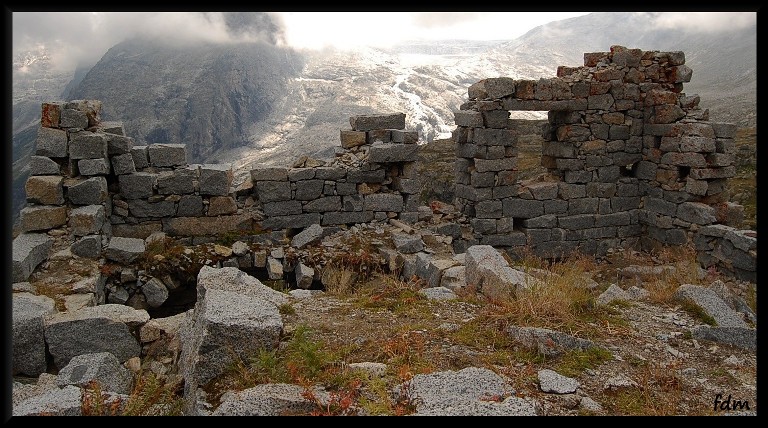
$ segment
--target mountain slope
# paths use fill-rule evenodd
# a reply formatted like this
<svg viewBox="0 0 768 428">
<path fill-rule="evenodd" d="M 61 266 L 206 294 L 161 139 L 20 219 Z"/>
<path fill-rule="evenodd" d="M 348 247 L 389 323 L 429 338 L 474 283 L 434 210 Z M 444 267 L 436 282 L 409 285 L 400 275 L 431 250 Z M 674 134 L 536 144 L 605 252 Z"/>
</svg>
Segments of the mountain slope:
<svg viewBox="0 0 768 428">
<path fill-rule="evenodd" d="M 122 120 L 127 134 L 135 138 L 139 144 L 164 143 L 182 143 L 187 145 L 191 161 L 203 162 L 217 151 L 231 149 L 247 141 L 246 130 L 248 126 L 264 119 L 269 113 L 275 101 L 282 98 L 286 79 L 296 74 L 302 65 L 301 57 L 292 51 L 264 43 L 249 43 L 181 45 L 144 39 L 132 39 L 112 47 L 68 95 L 67 99 L 100 99 L 103 103 L 102 118 L 106 120 Z"/>
</svg>

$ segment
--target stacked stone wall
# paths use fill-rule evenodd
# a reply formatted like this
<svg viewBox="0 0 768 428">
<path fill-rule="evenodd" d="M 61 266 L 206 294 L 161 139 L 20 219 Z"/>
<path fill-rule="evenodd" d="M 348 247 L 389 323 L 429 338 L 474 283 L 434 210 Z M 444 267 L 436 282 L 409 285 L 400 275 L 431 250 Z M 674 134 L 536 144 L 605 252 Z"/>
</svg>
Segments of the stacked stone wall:
<svg viewBox="0 0 768 428">
<path fill-rule="evenodd" d="M 559 256 L 575 250 L 602 255 L 611 247 L 625 246 L 682 245 L 691 242 L 699 228 L 717 224 L 737 225 L 741 220 L 743 207 L 728 202 L 726 180 L 734 175 L 734 124 L 709 122 L 708 111 L 699 108 L 699 96 L 683 94 L 683 83 L 691 80 L 692 70 L 686 66 L 684 52 L 643 51 L 614 45 L 609 52 L 585 53 L 583 67 L 558 67 L 557 77 L 534 80 L 518 80 L 506 77 L 483 79 L 468 88 L 469 99 L 455 115 L 456 171 L 456 206 L 471 219 L 475 243 L 504 247 L 513 252 L 525 246 L 546 257 Z M 541 163 L 549 173 L 534 180 L 517 181 L 517 142 L 519 121 L 509 119 L 510 110 L 548 111 L 548 124 L 544 127 Z"/>
<path fill-rule="evenodd" d="M 417 210 L 420 187 L 416 174 L 415 162 L 418 154 L 418 132 L 405 130 L 405 113 L 365 116 L 354 116 L 350 118 L 351 129 L 340 131 L 341 148 L 333 162 L 327 164 L 321 161 L 306 163 L 301 168 L 261 167 L 251 171 L 254 195 L 264 214 L 263 227 L 272 230 L 292 228 L 304 228 L 314 224 L 329 226 L 395 218 L 415 222 L 418 218 Z"/>
</svg>

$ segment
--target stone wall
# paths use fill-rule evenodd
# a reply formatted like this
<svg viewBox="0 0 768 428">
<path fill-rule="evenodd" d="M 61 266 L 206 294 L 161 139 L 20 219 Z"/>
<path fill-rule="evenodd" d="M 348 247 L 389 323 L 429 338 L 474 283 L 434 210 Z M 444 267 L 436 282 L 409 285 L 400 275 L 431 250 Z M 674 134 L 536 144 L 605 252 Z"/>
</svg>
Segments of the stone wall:
<svg viewBox="0 0 768 428">
<path fill-rule="evenodd" d="M 314 160 L 302 164 L 300 168 L 262 167 L 250 171 L 255 194 L 265 216 L 262 226 L 266 229 L 304 228 L 316 223 L 325 226 L 353 223 L 362 223 L 390 218 L 398 218 L 416 222 L 419 186 L 416 175 L 415 162 L 418 152 L 417 131 L 405 131 L 405 114 L 400 113 L 391 115 L 355 116 L 350 118 L 351 130 L 340 130 L 341 149 L 332 163 Z"/>
<path fill-rule="evenodd" d="M 102 256 L 122 264 L 129 264 L 145 250 L 144 240 L 158 231 L 195 245 L 229 233 L 242 235 L 259 234 L 266 230 L 301 229 L 313 224 L 341 225 L 393 218 L 415 221 L 418 187 L 413 166 L 419 149 L 417 131 L 405 131 L 405 114 L 358 116 L 350 118 L 351 130 L 341 130 L 341 147 L 335 160 L 329 163 L 304 157 L 297 162 L 295 168 L 261 167 L 252 171 L 249 180 L 233 190 L 233 168 L 227 164 L 188 164 L 186 146 L 182 144 L 154 144 L 136 147 L 132 138 L 125 136 L 121 123 L 100 121 L 101 101 L 79 100 L 70 102 L 44 103 L 35 154 L 31 159 L 30 176 L 26 183 L 27 206 L 21 210 L 19 224 L 20 235 L 14 241 L 14 281 L 25 281 L 38 264 L 46 259 L 53 243 L 52 236 L 66 236 L 72 241 L 71 252 L 78 256 L 96 259 Z"/>
<path fill-rule="evenodd" d="M 743 215 L 743 207 L 728 202 L 726 180 L 734 175 L 735 125 L 708 121 L 708 111 L 699 108 L 699 96 L 683 94 L 683 83 L 691 80 L 692 70 L 686 66 L 684 52 L 645 51 L 612 45 L 610 52 L 584 53 L 584 67 L 558 67 L 557 77 L 535 80 L 517 80 L 505 77 L 483 79 L 468 88 L 469 99 L 455 115 L 456 171 L 456 206 L 471 219 L 475 243 L 502 247 L 513 252 L 525 246 L 544 256 L 558 256 L 574 250 L 603 255 L 610 247 L 627 246 L 682 245 L 691 242 L 700 228 L 718 224 L 738 225 Z M 548 124 L 544 129 L 541 163 L 549 173 L 532 181 L 517 181 L 517 153 L 518 121 L 508 119 L 510 110 L 548 111 Z"/>
</svg>

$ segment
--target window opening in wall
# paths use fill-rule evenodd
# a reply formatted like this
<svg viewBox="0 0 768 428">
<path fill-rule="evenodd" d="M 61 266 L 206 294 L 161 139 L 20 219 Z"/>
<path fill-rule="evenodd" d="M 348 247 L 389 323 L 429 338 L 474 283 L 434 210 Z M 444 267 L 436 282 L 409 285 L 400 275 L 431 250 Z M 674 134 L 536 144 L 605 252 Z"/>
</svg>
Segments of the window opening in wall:
<svg viewBox="0 0 768 428">
<path fill-rule="evenodd" d="M 678 166 L 678 175 L 680 180 L 685 180 L 688 176 L 690 172 L 691 168 L 692 167 L 686 166 Z"/>
<path fill-rule="evenodd" d="M 516 148 L 517 156 L 518 180 L 524 180 L 534 178 L 548 171 L 541 165 L 542 146 L 544 139 L 542 135 L 548 123 L 546 111 L 510 111 L 509 127 L 517 132 L 517 139 L 518 143 Z"/>
</svg>

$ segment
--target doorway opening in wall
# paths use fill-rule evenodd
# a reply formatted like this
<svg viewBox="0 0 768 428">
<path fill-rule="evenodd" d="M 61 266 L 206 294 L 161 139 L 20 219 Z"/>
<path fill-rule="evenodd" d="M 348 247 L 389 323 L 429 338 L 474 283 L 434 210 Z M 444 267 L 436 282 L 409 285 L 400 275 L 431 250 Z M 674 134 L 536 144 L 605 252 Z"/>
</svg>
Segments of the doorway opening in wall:
<svg viewBox="0 0 768 428">
<path fill-rule="evenodd" d="M 547 172 L 547 169 L 542 166 L 541 161 L 544 128 L 547 126 L 548 120 L 547 121 L 548 111 L 510 111 L 509 127 L 517 131 L 517 156 L 518 180 L 525 180 L 534 178 Z"/>
</svg>

